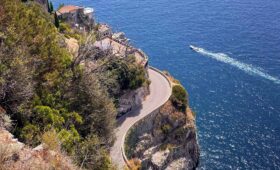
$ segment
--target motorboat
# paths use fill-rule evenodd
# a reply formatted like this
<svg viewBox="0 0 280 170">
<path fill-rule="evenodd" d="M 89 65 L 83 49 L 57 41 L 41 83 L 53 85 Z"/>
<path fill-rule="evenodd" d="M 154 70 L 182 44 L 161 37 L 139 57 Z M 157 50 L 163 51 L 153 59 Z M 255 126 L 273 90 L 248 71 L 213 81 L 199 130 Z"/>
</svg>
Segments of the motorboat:
<svg viewBox="0 0 280 170">
<path fill-rule="evenodd" d="M 202 48 L 196 47 L 192 45 L 188 46 L 191 47 L 189 48 L 197 52 L 202 51 Z"/>
</svg>

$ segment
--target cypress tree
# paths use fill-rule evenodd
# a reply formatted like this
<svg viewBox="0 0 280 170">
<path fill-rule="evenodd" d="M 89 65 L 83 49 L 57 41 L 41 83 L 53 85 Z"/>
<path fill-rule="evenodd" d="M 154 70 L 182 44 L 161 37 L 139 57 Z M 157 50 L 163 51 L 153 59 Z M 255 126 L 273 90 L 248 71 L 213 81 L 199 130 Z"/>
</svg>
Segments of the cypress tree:
<svg viewBox="0 0 280 170">
<path fill-rule="evenodd" d="M 52 2 L 50 0 L 48 8 L 49 13 L 51 13 L 55 10 L 54 9 Z"/>
<path fill-rule="evenodd" d="M 48 0 L 47 1 L 47 8 L 49 13 L 51 13 L 50 6 L 50 4 Z"/>
<path fill-rule="evenodd" d="M 60 23 L 59 25 L 59 20 L 57 15 L 56 12 L 54 13 L 55 25 L 58 29 L 59 27 Z"/>
</svg>

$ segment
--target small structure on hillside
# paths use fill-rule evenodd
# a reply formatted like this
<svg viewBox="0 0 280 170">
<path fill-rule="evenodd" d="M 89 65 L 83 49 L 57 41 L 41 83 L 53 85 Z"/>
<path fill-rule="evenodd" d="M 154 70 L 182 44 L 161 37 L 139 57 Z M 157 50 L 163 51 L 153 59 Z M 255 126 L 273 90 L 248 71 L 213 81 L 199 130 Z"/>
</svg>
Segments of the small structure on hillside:
<svg viewBox="0 0 280 170">
<path fill-rule="evenodd" d="M 94 46 L 99 48 L 100 49 L 104 51 L 108 51 L 108 50 L 112 52 L 112 54 L 117 55 L 115 56 L 123 57 L 127 55 L 131 48 L 116 41 L 109 37 L 106 37 L 99 41 L 96 41 L 94 44 Z"/>
<path fill-rule="evenodd" d="M 118 41 L 112 38 L 108 37 L 107 37 L 103 39 L 94 43 L 94 46 L 104 51 L 109 51 L 113 54 L 118 57 L 125 57 L 129 55 L 131 55 L 135 56 L 136 62 L 144 66 L 145 67 L 147 67 L 148 63 L 148 58 L 145 53 L 141 50 L 128 45 Z"/>
<path fill-rule="evenodd" d="M 70 24 L 72 27 L 77 28 L 81 30 L 91 30 L 93 27 L 95 23 L 94 14 L 94 9 L 92 8 L 86 8 L 78 6 L 68 5 L 62 7 L 56 12 L 60 20 L 61 20 Z"/>
<path fill-rule="evenodd" d="M 99 40 L 103 39 L 107 37 L 111 37 L 113 33 L 111 27 L 107 24 L 99 24 L 98 27 L 98 38 Z"/>
</svg>

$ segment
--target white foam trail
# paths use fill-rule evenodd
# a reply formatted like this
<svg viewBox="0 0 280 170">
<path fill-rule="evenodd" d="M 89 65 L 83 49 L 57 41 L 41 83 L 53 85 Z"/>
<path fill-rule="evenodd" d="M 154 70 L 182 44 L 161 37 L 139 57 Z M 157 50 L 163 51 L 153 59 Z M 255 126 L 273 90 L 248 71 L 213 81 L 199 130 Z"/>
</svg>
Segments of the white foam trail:
<svg viewBox="0 0 280 170">
<path fill-rule="evenodd" d="M 214 53 L 210 51 L 208 51 L 202 48 L 199 48 L 199 50 L 195 51 L 201 54 L 209 57 L 221 62 L 229 64 L 251 75 L 256 75 L 266 79 L 272 81 L 277 84 L 280 84 L 280 80 L 277 78 L 268 74 L 253 66 L 245 63 L 243 63 L 235 59 L 234 59 L 223 53 Z"/>
</svg>

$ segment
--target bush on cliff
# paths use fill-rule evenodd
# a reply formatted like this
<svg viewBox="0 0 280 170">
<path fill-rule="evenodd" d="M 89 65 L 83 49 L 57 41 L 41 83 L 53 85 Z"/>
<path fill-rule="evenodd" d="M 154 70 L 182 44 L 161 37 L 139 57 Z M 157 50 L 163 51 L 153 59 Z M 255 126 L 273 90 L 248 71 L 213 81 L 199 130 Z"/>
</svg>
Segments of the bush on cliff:
<svg viewBox="0 0 280 170">
<path fill-rule="evenodd" d="M 100 59 L 102 63 L 106 63 L 98 70 L 102 70 L 96 75 L 100 77 L 99 78 L 102 85 L 106 88 L 109 93 L 109 95 L 113 97 L 115 99 L 115 103 L 117 99 L 118 101 L 118 97 L 122 95 L 124 91 L 129 90 L 134 90 L 140 87 L 145 86 L 148 80 L 145 76 L 145 67 L 141 66 L 135 62 L 135 57 L 133 56 L 127 56 L 129 57 L 121 58 L 121 59 L 117 57 L 109 57 L 109 59 L 103 59 L 105 60 Z"/>
<path fill-rule="evenodd" d="M 95 170 L 112 170 L 115 168 L 114 167 L 110 161 L 110 159 L 108 155 L 106 153 L 107 148 L 103 145 L 104 141 L 100 141 L 100 139 L 96 136 L 88 136 L 83 142 L 79 144 L 77 149 L 76 152 L 78 162 L 82 162 L 82 163 L 79 168 L 83 168 Z"/>
<path fill-rule="evenodd" d="M 175 85 L 172 87 L 172 91 L 171 100 L 173 105 L 178 109 L 183 112 L 185 112 L 186 108 L 188 105 L 188 95 L 186 91 L 183 86 L 179 85 Z"/>
<path fill-rule="evenodd" d="M 107 69 L 114 73 L 115 74 L 122 90 L 126 90 L 128 89 L 133 90 L 138 88 L 142 86 L 146 79 L 145 77 L 145 73 L 144 68 L 135 63 L 135 57 L 133 56 L 128 56 L 127 58 L 123 59 L 114 59 L 109 63 L 108 64 Z"/>
</svg>

